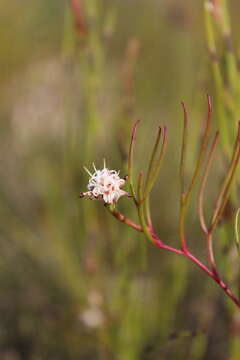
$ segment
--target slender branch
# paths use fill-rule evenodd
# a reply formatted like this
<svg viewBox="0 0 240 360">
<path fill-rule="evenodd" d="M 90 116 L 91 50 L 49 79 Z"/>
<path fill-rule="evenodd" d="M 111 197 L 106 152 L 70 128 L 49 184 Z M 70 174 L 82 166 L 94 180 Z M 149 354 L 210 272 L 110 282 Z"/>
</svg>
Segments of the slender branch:
<svg viewBox="0 0 240 360">
<path fill-rule="evenodd" d="M 187 144 L 188 126 L 188 116 L 184 101 L 183 103 L 182 101 L 181 104 L 183 109 L 184 117 L 183 127 L 182 144 L 181 151 L 180 170 L 180 176 L 181 194 L 184 194 L 185 190 L 185 170 L 186 154 Z"/>
<path fill-rule="evenodd" d="M 185 232 L 185 221 L 186 207 L 183 205 L 182 204 L 180 208 L 179 223 L 179 236 L 181 247 L 181 249 L 185 252 L 187 252 L 188 249 L 187 246 Z M 182 202 L 184 201 L 184 197 L 182 197 Z"/>
<path fill-rule="evenodd" d="M 202 162 L 206 149 L 208 141 L 208 137 L 210 129 L 211 122 L 212 108 L 211 100 L 210 96 L 207 96 L 208 109 L 207 118 L 202 141 L 198 159 L 197 162 L 197 164 L 191 181 L 187 190 L 185 198 L 185 201 L 186 203 L 192 191 L 194 185 L 197 179 L 200 169 Z"/>
<path fill-rule="evenodd" d="M 230 299 L 236 304 L 239 309 L 240 307 L 240 302 L 237 298 L 230 290 L 224 282 L 220 279 L 218 274 L 215 272 L 210 270 L 199 260 L 192 254 L 188 251 L 184 252 L 184 251 L 173 248 L 161 242 L 161 240 L 155 235 L 154 234 L 155 241 L 154 245 L 159 248 L 164 250 L 182 255 L 191 261 L 196 265 L 203 271 L 218 284 Z"/>
<path fill-rule="evenodd" d="M 200 150 L 196 166 L 190 183 L 185 193 L 181 193 L 180 202 L 179 226 L 179 235 L 181 247 L 184 252 L 186 252 L 187 248 L 185 232 L 185 218 L 189 202 L 189 199 L 196 181 L 202 164 L 203 158 L 205 154 L 208 141 L 208 137 L 210 129 L 211 121 L 212 109 L 211 100 L 210 96 L 207 96 L 207 100 L 208 108 L 206 123 Z M 182 149 L 182 158 L 180 166 L 183 168 L 184 160 L 184 152 Z M 184 118 L 186 122 L 187 114 L 186 109 L 184 105 Z M 185 138 L 183 141 L 183 145 L 186 140 L 186 130 L 184 134 Z M 184 170 L 182 168 L 181 172 Z"/>
<path fill-rule="evenodd" d="M 215 273 L 210 270 L 204 265 L 194 256 L 189 252 L 186 254 L 182 254 L 194 263 L 200 268 L 219 285 L 229 298 L 236 304 L 239 309 L 240 307 L 240 302 L 234 294 L 233 296 L 233 294 L 224 282 L 219 278 L 218 274 Z"/>
<path fill-rule="evenodd" d="M 209 152 L 206 163 L 206 165 L 202 179 L 200 186 L 200 188 L 198 198 L 198 210 L 201 228 L 206 235 L 208 234 L 208 229 L 206 224 L 204 215 L 203 206 L 204 194 L 207 180 L 209 173 L 209 172 L 213 159 L 214 152 L 216 148 L 217 143 L 219 139 L 219 132 L 216 132 L 216 133 L 213 139 Z"/>
<path fill-rule="evenodd" d="M 228 183 L 223 196 L 223 201 L 219 211 L 219 213 L 215 221 L 215 223 L 213 223 L 213 228 L 215 228 L 218 222 L 221 217 L 226 205 L 230 195 L 230 191 L 235 175 L 239 161 L 240 155 L 240 146 L 239 148 L 236 157 L 236 158 L 232 171 L 231 176 Z"/>
<path fill-rule="evenodd" d="M 218 274 L 210 270 L 199 260 L 192 254 L 188 251 L 184 251 L 170 246 L 162 242 L 158 236 L 150 229 L 149 228 L 149 233 L 151 230 L 151 235 L 153 240 L 153 244 L 160 249 L 165 250 L 169 252 L 175 253 L 179 255 L 183 255 L 184 257 L 188 259 L 195 264 L 210 277 L 217 283 L 231 300 L 240 308 L 240 302 L 232 293 L 224 282 L 220 279 Z M 111 210 L 109 206 L 105 206 L 115 218 L 136 230 L 143 233 L 144 232 L 141 226 L 138 225 L 126 218 L 120 213 L 115 210 Z"/>
<path fill-rule="evenodd" d="M 215 207 L 211 222 L 211 231 L 213 231 L 216 227 L 221 217 L 221 216 L 226 204 L 229 197 L 229 193 L 238 164 L 240 155 L 240 121 L 238 124 L 238 131 L 237 135 L 234 149 L 231 162 L 229 166 L 229 168 L 225 177 L 217 199 Z"/>
<path fill-rule="evenodd" d="M 157 235 L 153 232 L 152 231 L 152 236 L 154 240 L 154 243 L 153 244 L 157 247 L 164 250 L 175 253 L 181 255 L 185 254 L 184 253 L 182 250 L 172 247 L 162 242 Z"/>
<path fill-rule="evenodd" d="M 155 233 L 151 233 L 152 237 L 154 241 L 154 245 L 159 248 L 167 251 L 181 255 L 182 255 L 187 258 L 194 263 L 220 286 L 230 299 L 240 308 L 240 302 L 232 293 L 224 282 L 219 278 L 218 274 L 213 271 L 209 270 L 206 266 L 193 255 L 188 251 L 184 251 L 167 245 L 162 242 Z M 132 222 L 131 220 L 127 219 L 121 214 L 115 211 L 110 211 L 113 216 L 118 220 L 133 228 L 138 231 L 143 232 L 143 229 L 138 225 Z"/>
<path fill-rule="evenodd" d="M 152 217 L 151 218 L 150 202 L 150 197 L 148 196 L 145 200 L 144 205 L 144 209 L 147 221 L 147 223 L 149 227 L 149 228 L 153 228 Z"/>
<path fill-rule="evenodd" d="M 119 221 L 127 225 L 137 231 L 142 232 L 143 232 L 143 230 L 141 226 L 135 223 L 131 220 L 127 218 L 121 213 L 115 209 L 112 208 L 109 204 L 105 204 L 106 209 Z"/>
<path fill-rule="evenodd" d="M 218 132 L 215 136 L 210 149 L 204 174 L 201 184 L 200 189 L 198 201 L 198 209 L 201 227 L 206 235 L 207 239 L 207 246 L 208 262 L 210 267 L 215 275 L 218 276 L 214 255 L 212 239 L 213 239 L 213 232 L 215 229 L 226 205 L 226 203 L 229 197 L 230 188 L 235 174 L 240 155 L 239 136 L 240 133 L 238 129 L 238 132 L 235 147 L 233 154 L 231 163 L 218 197 L 213 216 L 211 222 L 210 228 L 208 229 L 205 222 L 203 211 L 203 197 L 206 183 L 213 156 L 214 151 L 216 147 L 216 143 L 218 139 Z"/>
<path fill-rule="evenodd" d="M 206 240 L 207 238 L 207 249 L 208 263 L 211 269 L 214 273 L 216 275 L 218 274 L 216 265 L 215 260 L 213 248 L 213 240 L 212 242 L 213 234 L 211 230 L 207 235 Z"/>
</svg>

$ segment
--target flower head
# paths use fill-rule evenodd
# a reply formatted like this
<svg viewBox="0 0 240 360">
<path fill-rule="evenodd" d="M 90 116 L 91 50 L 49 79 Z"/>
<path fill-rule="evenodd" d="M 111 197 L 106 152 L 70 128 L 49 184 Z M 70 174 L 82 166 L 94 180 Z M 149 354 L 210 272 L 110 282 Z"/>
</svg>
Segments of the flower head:
<svg viewBox="0 0 240 360">
<path fill-rule="evenodd" d="M 93 175 L 87 168 L 84 168 L 90 176 L 89 182 L 87 187 L 89 191 L 84 193 L 80 193 L 80 197 L 87 197 L 93 200 L 99 200 L 103 201 L 107 204 L 112 204 L 117 202 L 121 196 L 128 195 L 128 193 L 120 189 L 125 185 L 125 180 L 119 177 L 119 172 L 113 170 L 109 170 L 106 165 L 104 160 L 104 168 L 101 170 L 97 170 L 94 164 L 93 165 L 94 171 Z"/>
</svg>

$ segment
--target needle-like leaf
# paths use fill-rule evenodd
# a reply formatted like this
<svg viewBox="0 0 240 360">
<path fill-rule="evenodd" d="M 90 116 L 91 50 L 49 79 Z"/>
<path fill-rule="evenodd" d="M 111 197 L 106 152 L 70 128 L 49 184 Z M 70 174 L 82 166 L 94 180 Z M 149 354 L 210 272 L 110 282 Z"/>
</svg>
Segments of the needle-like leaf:
<svg viewBox="0 0 240 360">
<path fill-rule="evenodd" d="M 152 174 L 154 170 L 155 161 L 157 156 L 157 152 L 159 145 L 159 144 L 161 137 L 162 130 L 161 125 L 158 129 L 156 140 L 154 144 L 153 151 L 152 149 L 151 157 L 149 162 L 149 166 L 148 168 L 146 181 L 145 194 L 150 191 L 150 182 Z"/>
<path fill-rule="evenodd" d="M 133 154 L 136 137 L 137 128 L 139 124 L 140 120 L 138 120 L 134 123 L 131 136 L 130 147 L 129 147 L 128 166 L 128 177 L 131 193 L 131 194 L 133 197 L 135 203 L 137 206 L 137 199 L 136 194 L 134 189 L 133 178 Z"/>
<path fill-rule="evenodd" d="M 165 153 L 167 141 L 167 129 L 164 125 L 161 131 L 162 133 L 162 143 L 160 151 L 160 153 L 157 159 L 156 160 L 157 154 L 157 149 L 156 147 L 156 152 L 154 148 L 153 151 L 151 161 L 152 163 L 150 167 L 150 171 L 148 179 L 146 183 L 146 185 L 144 195 L 145 199 L 148 196 L 152 189 L 158 177 L 161 168 L 162 162 L 163 157 Z M 156 142 L 158 148 L 159 142 L 158 140 L 158 143 Z"/>
<path fill-rule="evenodd" d="M 180 170 L 180 180 L 181 194 L 184 194 L 185 188 L 185 169 L 186 155 L 187 143 L 188 125 L 188 116 L 184 101 L 183 103 L 182 101 L 181 103 L 183 110 L 184 116 L 183 127 L 182 144 L 181 151 Z"/>
<path fill-rule="evenodd" d="M 235 220 L 235 241 L 237 249 L 239 255 L 240 257 L 240 247 L 239 232 L 238 228 L 239 226 L 238 227 L 239 219 L 240 209 L 239 207 L 236 213 Z"/>
<path fill-rule="evenodd" d="M 240 121 L 238 124 L 238 131 L 237 135 L 234 149 L 231 162 L 228 170 L 225 177 L 217 199 L 212 218 L 211 223 L 211 231 L 213 231 L 217 225 L 220 219 L 228 199 L 230 190 L 234 177 L 236 171 L 240 156 Z"/>
<path fill-rule="evenodd" d="M 208 229 L 205 222 L 203 206 L 204 196 L 206 185 L 207 180 L 209 173 L 210 168 L 212 164 L 214 152 L 215 152 L 216 146 L 219 139 L 219 132 L 216 132 L 215 136 L 214 137 L 209 151 L 203 176 L 201 181 L 199 193 L 198 198 L 198 210 L 201 228 L 205 234 L 208 234 Z"/>
</svg>

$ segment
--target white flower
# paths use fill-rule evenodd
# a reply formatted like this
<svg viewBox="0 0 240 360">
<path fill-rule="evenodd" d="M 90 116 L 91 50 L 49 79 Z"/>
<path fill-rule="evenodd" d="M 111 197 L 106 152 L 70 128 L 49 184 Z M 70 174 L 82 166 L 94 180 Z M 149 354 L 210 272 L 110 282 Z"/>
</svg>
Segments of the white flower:
<svg viewBox="0 0 240 360">
<path fill-rule="evenodd" d="M 87 296 L 88 304 L 88 305 L 79 315 L 79 319 L 83 322 L 85 326 L 92 329 L 102 327 L 105 321 L 105 317 L 103 312 L 101 308 L 103 303 L 103 298 L 101 294 L 97 291 L 94 289 L 92 290 L 91 290 Z"/>
<path fill-rule="evenodd" d="M 128 195 L 128 193 L 120 189 L 125 185 L 125 180 L 119 177 L 119 172 L 107 169 L 104 160 L 104 168 L 98 171 L 93 163 L 94 171 L 93 175 L 87 168 L 84 168 L 90 176 L 89 182 L 87 187 L 89 191 L 84 193 L 80 193 L 80 197 L 87 197 L 93 200 L 99 200 L 103 201 L 108 204 L 116 203 L 121 196 Z"/>
<path fill-rule="evenodd" d="M 79 315 L 79 318 L 85 325 L 86 326 L 90 328 L 97 328 L 101 327 L 104 323 L 104 316 L 101 310 L 97 307 L 93 306 L 86 309 Z"/>
</svg>

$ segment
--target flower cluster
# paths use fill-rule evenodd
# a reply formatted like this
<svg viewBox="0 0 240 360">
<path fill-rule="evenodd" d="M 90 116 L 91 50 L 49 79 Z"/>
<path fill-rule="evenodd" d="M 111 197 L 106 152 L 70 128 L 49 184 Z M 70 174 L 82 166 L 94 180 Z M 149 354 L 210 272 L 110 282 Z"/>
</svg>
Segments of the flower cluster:
<svg viewBox="0 0 240 360">
<path fill-rule="evenodd" d="M 80 193 L 80 197 L 85 197 L 89 198 L 93 200 L 99 200 L 103 201 L 108 204 L 116 203 L 121 196 L 128 195 L 128 193 L 120 189 L 125 185 L 125 180 L 119 177 L 119 172 L 107 169 L 104 161 L 104 168 L 98 171 L 93 163 L 94 171 L 93 175 L 86 167 L 85 169 L 90 176 L 89 182 L 87 187 L 89 191 L 84 193 Z"/>
</svg>

